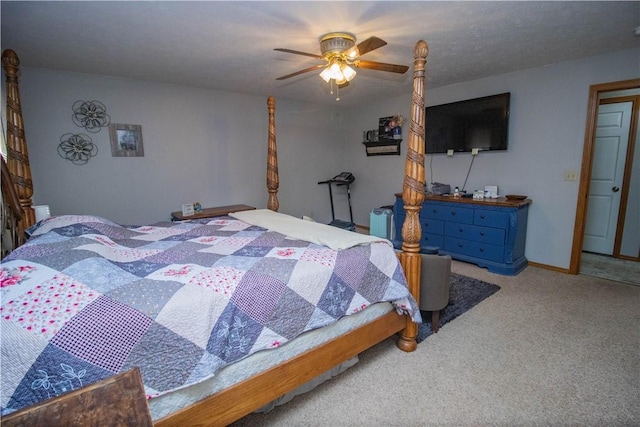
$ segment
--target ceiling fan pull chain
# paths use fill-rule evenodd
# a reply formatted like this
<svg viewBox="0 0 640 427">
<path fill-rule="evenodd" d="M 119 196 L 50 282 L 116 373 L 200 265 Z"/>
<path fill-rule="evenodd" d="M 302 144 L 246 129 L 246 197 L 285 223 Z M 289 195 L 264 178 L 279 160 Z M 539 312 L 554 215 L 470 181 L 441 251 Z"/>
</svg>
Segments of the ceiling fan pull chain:
<svg viewBox="0 0 640 427">
<path fill-rule="evenodd" d="M 336 101 L 339 101 L 340 100 L 339 93 L 339 86 L 336 82 Z M 335 83 L 335 80 L 334 81 Z"/>
</svg>

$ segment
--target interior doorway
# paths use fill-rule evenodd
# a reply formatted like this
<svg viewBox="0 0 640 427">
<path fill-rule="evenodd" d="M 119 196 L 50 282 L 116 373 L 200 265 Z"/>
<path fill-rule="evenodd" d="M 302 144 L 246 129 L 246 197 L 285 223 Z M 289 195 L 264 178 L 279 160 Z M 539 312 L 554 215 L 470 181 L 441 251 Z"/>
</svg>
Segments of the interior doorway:
<svg viewBox="0 0 640 427">
<path fill-rule="evenodd" d="M 638 99 L 624 100 L 627 98 L 612 98 L 600 101 L 597 119 L 594 152 L 589 189 L 586 220 L 583 245 L 583 251 L 616 257 L 620 255 L 620 246 L 625 225 L 624 221 L 630 186 L 629 182 L 625 182 L 625 171 L 632 167 L 633 156 L 628 156 L 633 148 L 630 143 L 632 115 L 634 104 Z M 635 258 L 637 254 L 637 247 L 635 253 L 626 255 Z"/>
<path fill-rule="evenodd" d="M 591 185 L 593 164 L 597 155 L 596 146 L 596 136 L 598 112 L 601 99 L 606 93 L 617 91 L 640 89 L 640 79 L 631 80 L 590 86 L 588 109 L 582 162 L 575 224 L 569 273 L 577 275 L 580 271 L 587 219 L 589 194 Z M 618 217 L 617 226 L 622 227 L 617 235 L 612 257 L 620 257 L 621 237 L 624 226 L 624 220 L 626 208 L 626 200 L 631 178 L 631 171 L 640 169 L 640 165 L 632 166 L 634 162 L 633 155 L 627 157 L 628 166 L 625 171 L 621 195 L 620 213 Z M 633 146 L 636 139 L 637 121 L 631 125 L 631 135 L 630 142 Z M 640 254 L 636 252 L 631 256 L 622 257 L 634 261 L 640 261 Z M 638 108 L 637 101 L 633 114 L 638 117 Z M 634 152 L 631 146 L 630 154 Z"/>
</svg>

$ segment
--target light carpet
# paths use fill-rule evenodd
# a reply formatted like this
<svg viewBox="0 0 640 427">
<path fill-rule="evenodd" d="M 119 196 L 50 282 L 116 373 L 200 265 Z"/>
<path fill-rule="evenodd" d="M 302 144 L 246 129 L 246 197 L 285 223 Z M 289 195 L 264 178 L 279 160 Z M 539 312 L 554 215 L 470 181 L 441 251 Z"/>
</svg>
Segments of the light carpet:
<svg viewBox="0 0 640 427">
<path fill-rule="evenodd" d="M 573 275 L 530 266 L 516 276 L 500 276 L 470 264 L 453 261 L 452 272 L 499 285 L 500 290 L 421 343 L 415 352 L 405 353 L 396 348 L 393 339 L 388 339 L 361 354 L 359 363 L 338 377 L 299 397 L 267 414 L 251 414 L 234 425 L 241 426 L 545 426 L 639 426 L 640 420 L 640 287 L 584 275 Z"/>
</svg>

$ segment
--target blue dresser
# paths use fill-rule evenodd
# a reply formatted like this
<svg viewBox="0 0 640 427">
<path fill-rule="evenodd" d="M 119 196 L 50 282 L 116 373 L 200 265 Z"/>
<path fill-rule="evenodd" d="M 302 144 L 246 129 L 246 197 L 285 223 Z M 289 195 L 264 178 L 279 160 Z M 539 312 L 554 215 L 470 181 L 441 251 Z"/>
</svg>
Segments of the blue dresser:
<svg viewBox="0 0 640 427">
<path fill-rule="evenodd" d="M 495 273 L 507 275 L 516 275 L 527 266 L 527 260 L 524 254 L 525 248 L 529 199 L 515 201 L 503 199 L 474 200 L 470 198 L 456 198 L 444 196 L 426 196 L 420 214 L 420 221 L 422 229 L 421 248 L 438 247 L 441 254 L 449 254 L 452 258 L 477 264 Z M 405 215 L 401 195 L 397 194 L 394 206 L 394 216 L 396 229 L 394 245 L 401 246 L 401 230 Z"/>
</svg>

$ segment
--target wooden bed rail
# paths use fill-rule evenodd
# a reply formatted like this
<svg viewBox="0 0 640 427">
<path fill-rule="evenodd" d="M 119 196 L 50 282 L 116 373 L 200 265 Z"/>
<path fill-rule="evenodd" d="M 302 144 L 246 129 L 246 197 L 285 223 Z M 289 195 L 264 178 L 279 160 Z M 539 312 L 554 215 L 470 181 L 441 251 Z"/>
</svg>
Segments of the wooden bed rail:
<svg viewBox="0 0 640 427">
<path fill-rule="evenodd" d="M 5 71 L 6 85 L 6 113 L 7 135 L 7 162 L 8 170 L 12 178 L 19 201 L 23 211 L 23 215 L 19 223 L 19 232 L 22 237 L 26 229 L 35 223 L 35 212 L 32 206 L 33 186 L 28 153 L 25 136 L 18 81 L 19 61 L 17 54 L 12 49 L 5 49 L 2 54 L 2 64 Z"/>
</svg>

